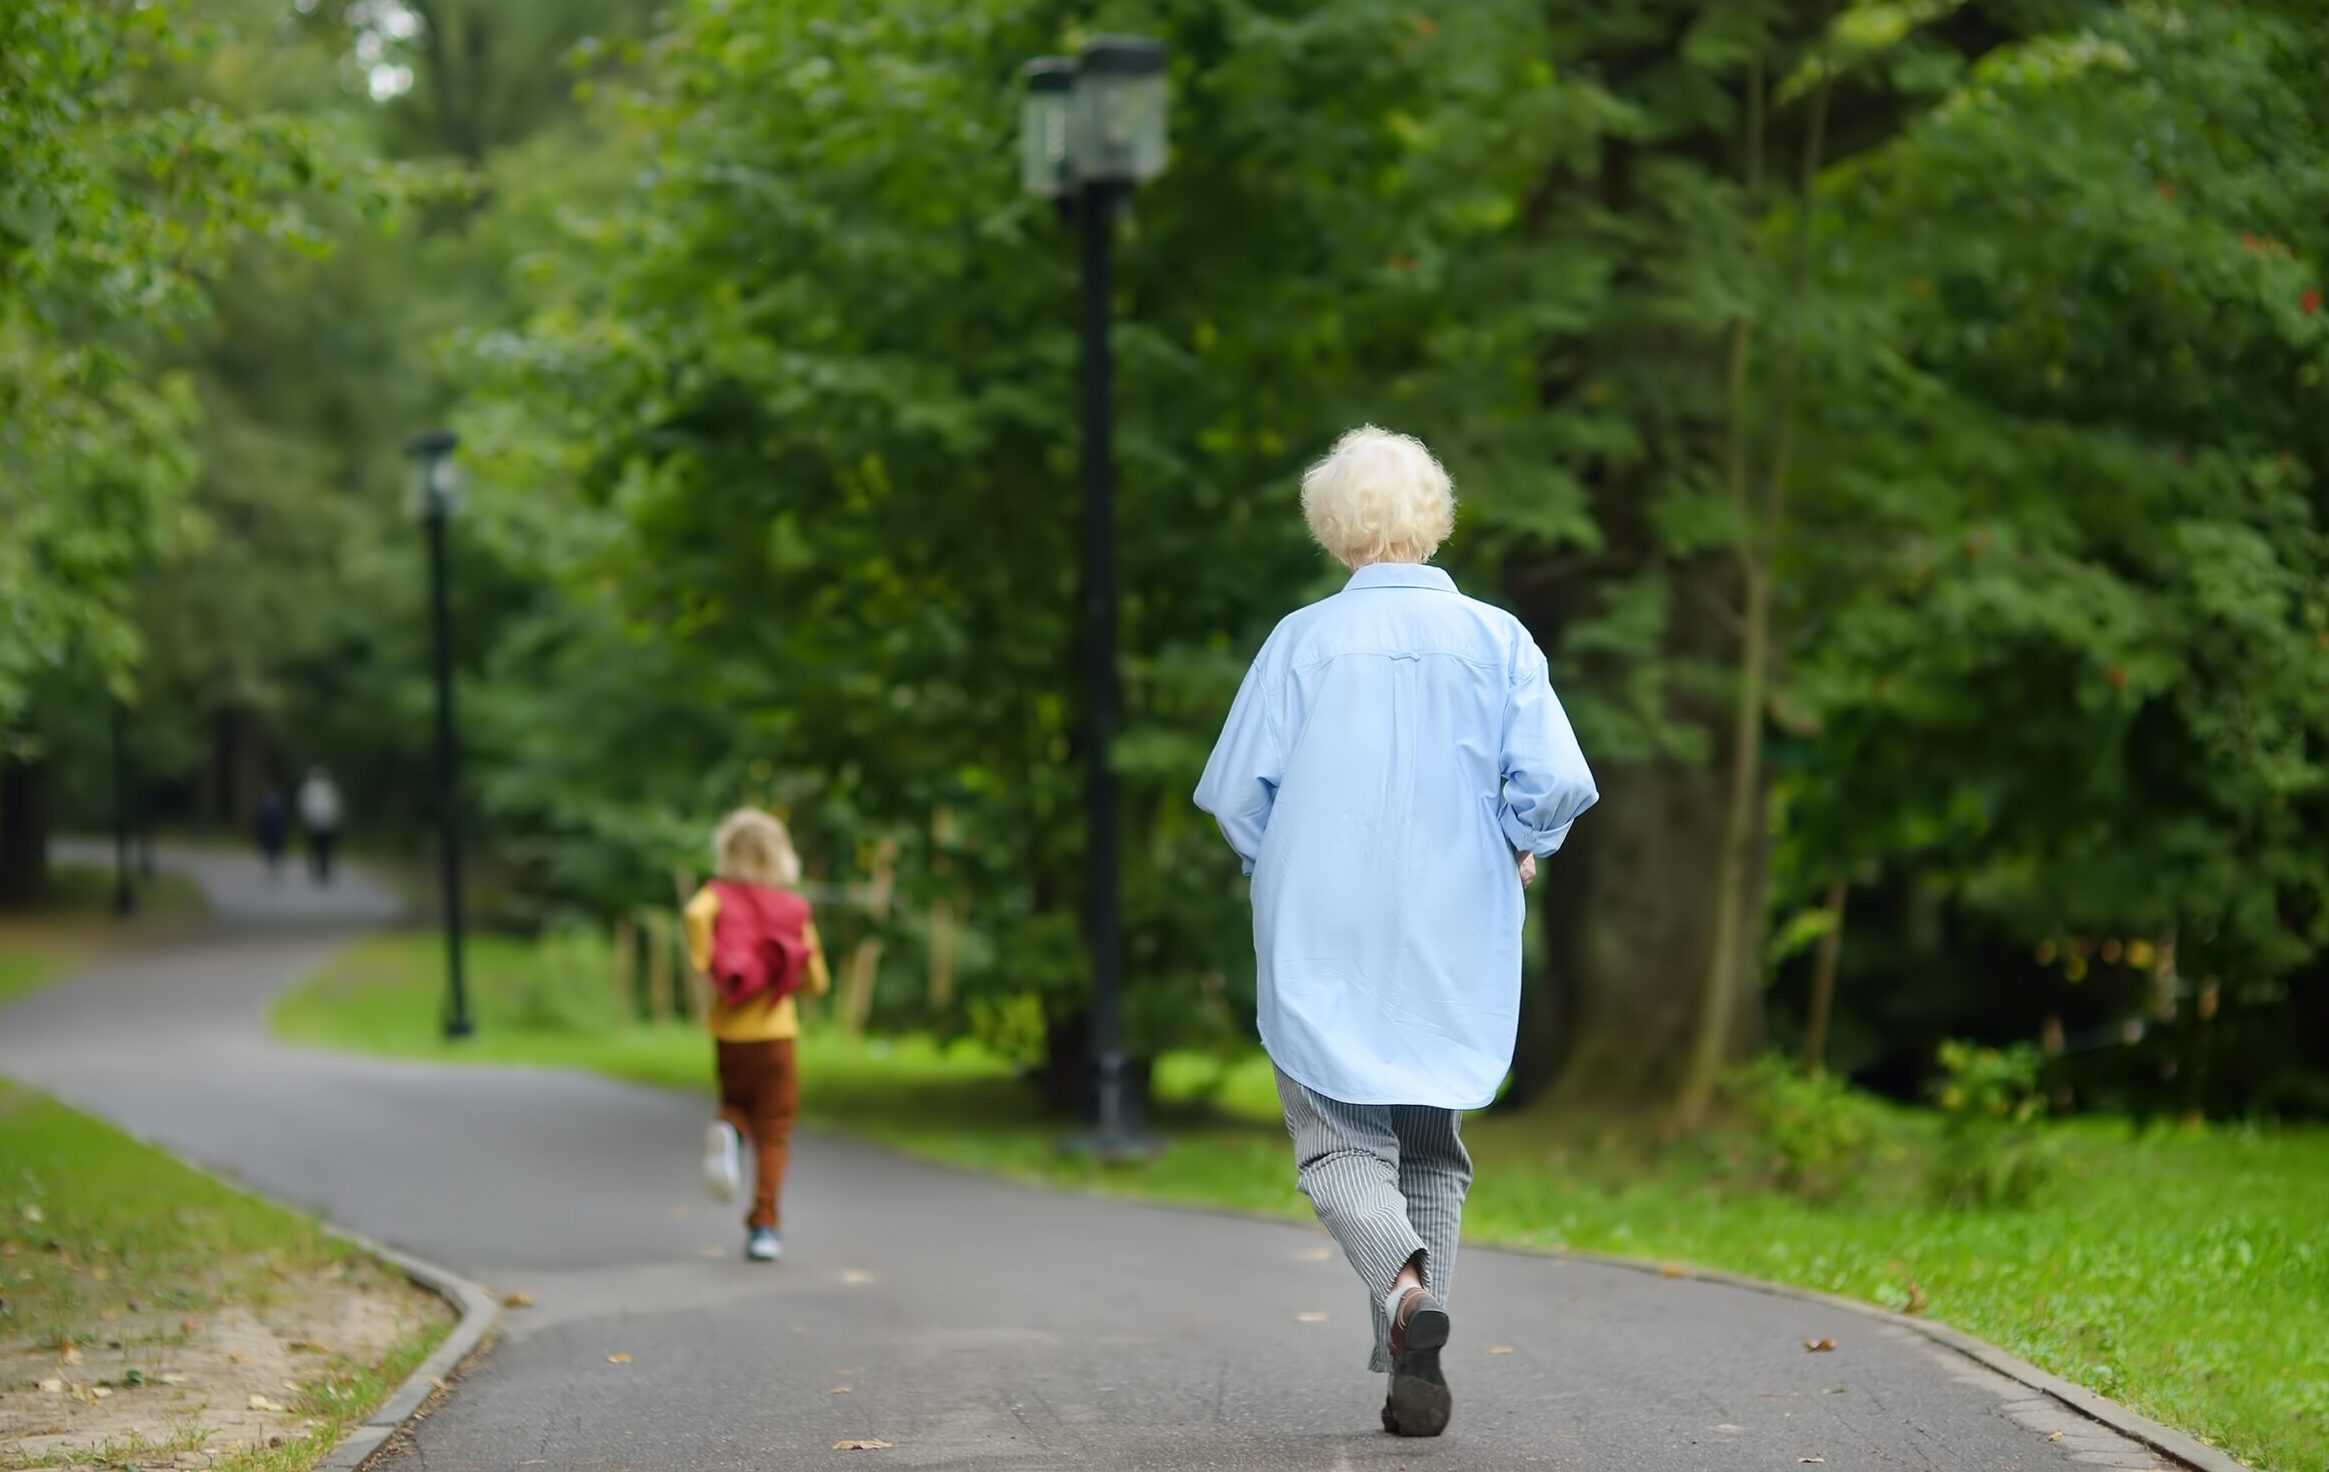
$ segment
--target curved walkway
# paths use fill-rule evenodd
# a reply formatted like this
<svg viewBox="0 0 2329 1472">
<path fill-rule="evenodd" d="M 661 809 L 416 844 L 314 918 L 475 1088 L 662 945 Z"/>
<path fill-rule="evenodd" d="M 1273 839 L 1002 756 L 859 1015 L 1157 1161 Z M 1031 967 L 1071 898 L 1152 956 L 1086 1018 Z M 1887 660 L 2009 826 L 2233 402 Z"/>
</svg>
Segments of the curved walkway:
<svg viewBox="0 0 2329 1472">
<path fill-rule="evenodd" d="M 1553 1468 L 1725 1472 L 1751 1468 L 2051 1469 L 2161 1466 L 2146 1449 L 1908 1331 L 1843 1310 L 1714 1283 L 1493 1251 L 1469 1251 L 1456 1290 L 1456 1422 L 1442 1441 L 1400 1441 L 1373 1430 L 1381 1383 L 1362 1372 L 1366 1303 L 1322 1234 L 1300 1227 L 1039 1191 L 952 1172 L 830 1137 L 805 1140 L 789 1188 L 785 1263 L 772 1270 L 740 1263 L 731 1209 L 705 1204 L 696 1182 L 701 1102 L 581 1075 L 396 1063 L 292 1050 L 265 1035 L 263 1007 L 394 903 L 357 874 L 324 891 L 289 876 L 274 888 L 243 858 L 187 855 L 223 922 L 206 940 L 116 958 L 0 1011 L 0 1069 L 281 1198 L 534 1302 L 504 1319 L 504 1341 L 384 1465 L 399 1472 L 501 1472 L 525 1468 L 709 1472 L 814 1465 L 844 1439 L 888 1442 L 875 1466 L 977 1469 Z"/>
</svg>

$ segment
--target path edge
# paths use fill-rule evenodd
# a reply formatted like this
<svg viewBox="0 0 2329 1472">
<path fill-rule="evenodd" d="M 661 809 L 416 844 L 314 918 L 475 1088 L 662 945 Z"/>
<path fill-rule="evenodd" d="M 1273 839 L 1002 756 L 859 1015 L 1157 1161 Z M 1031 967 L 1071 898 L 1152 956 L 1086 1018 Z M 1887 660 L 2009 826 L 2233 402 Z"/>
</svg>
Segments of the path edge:
<svg viewBox="0 0 2329 1472">
<path fill-rule="evenodd" d="M 431 1396 L 449 1383 L 458 1369 L 484 1344 L 499 1323 L 501 1302 L 484 1287 L 442 1267 L 328 1223 L 324 1229 L 399 1272 L 416 1285 L 442 1299 L 459 1317 L 440 1345 L 387 1398 L 316 1465 L 315 1472 L 358 1472 L 421 1412 Z"/>
<path fill-rule="evenodd" d="M 2094 1421 L 2195 1472 L 2255 1472 L 2248 1465 L 2186 1433 L 2176 1431 L 2110 1399 L 2046 1371 L 1983 1340 L 1948 1325 L 1845 1296 L 1692 1265 L 1669 1265 L 1610 1254 L 1515 1244 L 1473 1242 L 1472 1249 L 1576 1262 L 1666 1278 L 1678 1277 L 1841 1310 L 1900 1329 L 1971 1360 L 2016 1383 L 2054 1399 Z"/>
</svg>

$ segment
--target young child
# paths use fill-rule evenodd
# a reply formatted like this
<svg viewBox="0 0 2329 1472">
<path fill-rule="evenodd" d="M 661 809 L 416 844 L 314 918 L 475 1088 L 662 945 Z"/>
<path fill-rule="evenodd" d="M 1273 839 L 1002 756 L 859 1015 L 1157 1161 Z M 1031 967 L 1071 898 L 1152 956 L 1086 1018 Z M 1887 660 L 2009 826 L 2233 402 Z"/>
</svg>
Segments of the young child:
<svg viewBox="0 0 2329 1472">
<path fill-rule="evenodd" d="M 708 1128 L 704 1167 L 706 1186 L 717 1199 L 733 1199 L 740 1187 L 742 1142 L 755 1146 L 755 1189 L 748 1217 L 745 1256 L 753 1262 L 774 1262 L 780 1255 L 778 1200 L 799 1096 L 794 1047 L 800 1025 L 793 990 L 823 995 L 831 982 L 807 901 L 788 888 L 799 881 L 800 863 L 783 822 L 757 809 L 739 809 L 720 823 L 714 838 L 717 878 L 699 891 L 685 907 L 684 922 L 691 963 L 711 986 L 707 1022 L 714 1037 L 721 1117 Z"/>
</svg>

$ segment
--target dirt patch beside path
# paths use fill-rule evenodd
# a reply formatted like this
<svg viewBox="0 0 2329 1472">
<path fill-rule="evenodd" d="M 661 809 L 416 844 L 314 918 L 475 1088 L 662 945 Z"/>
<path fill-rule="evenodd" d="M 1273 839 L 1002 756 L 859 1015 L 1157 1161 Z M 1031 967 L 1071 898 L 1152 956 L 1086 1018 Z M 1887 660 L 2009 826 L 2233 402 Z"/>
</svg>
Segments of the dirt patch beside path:
<svg viewBox="0 0 2329 1472">
<path fill-rule="evenodd" d="M 262 1304 L 190 1313 L 151 1303 L 110 1309 L 82 1343 L 8 1332 L 23 1327 L 0 1320 L 0 1433 L 0 1468 L 97 1463 L 146 1469 L 223 1468 L 272 1452 L 268 1465 L 305 1465 L 296 1449 L 309 1442 L 318 1457 L 336 1442 L 342 1428 L 369 1413 L 449 1327 L 453 1316 L 442 1300 L 370 1262 L 341 1262 L 283 1273 Z"/>
</svg>

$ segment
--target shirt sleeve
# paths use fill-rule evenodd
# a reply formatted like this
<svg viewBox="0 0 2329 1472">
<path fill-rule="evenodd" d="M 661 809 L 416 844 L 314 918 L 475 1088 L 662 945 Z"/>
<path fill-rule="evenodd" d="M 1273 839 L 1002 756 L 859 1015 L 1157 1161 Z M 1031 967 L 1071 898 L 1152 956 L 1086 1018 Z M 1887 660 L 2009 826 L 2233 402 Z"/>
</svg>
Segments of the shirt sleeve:
<svg viewBox="0 0 2329 1472">
<path fill-rule="evenodd" d="M 1259 659 L 1246 676 L 1194 795 L 1195 806 L 1214 816 L 1224 837 L 1239 857 L 1245 874 L 1253 874 L 1281 778 L 1284 753 L 1279 708 L 1283 688 L 1264 675 Z"/>
<path fill-rule="evenodd" d="M 824 996 L 830 992 L 831 979 L 827 962 L 818 932 L 813 922 L 806 927 L 805 937 L 809 952 L 805 985 L 805 989 L 811 996 Z"/>
<path fill-rule="evenodd" d="M 1560 848 L 1575 820 L 1598 800 L 1597 789 L 1572 729 L 1551 686 L 1546 658 L 1533 642 L 1525 640 L 1506 700 L 1502 738 L 1503 803 L 1499 815 L 1502 830 L 1515 851 L 1547 856 Z"/>
<path fill-rule="evenodd" d="M 707 974 L 711 963 L 712 940 L 720 901 L 718 892 L 708 886 L 699 890 L 684 908 L 682 917 L 689 962 L 695 973 L 701 975 Z"/>
</svg>

